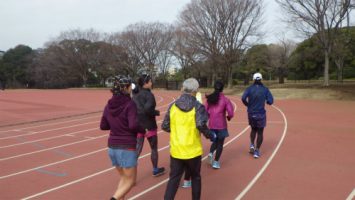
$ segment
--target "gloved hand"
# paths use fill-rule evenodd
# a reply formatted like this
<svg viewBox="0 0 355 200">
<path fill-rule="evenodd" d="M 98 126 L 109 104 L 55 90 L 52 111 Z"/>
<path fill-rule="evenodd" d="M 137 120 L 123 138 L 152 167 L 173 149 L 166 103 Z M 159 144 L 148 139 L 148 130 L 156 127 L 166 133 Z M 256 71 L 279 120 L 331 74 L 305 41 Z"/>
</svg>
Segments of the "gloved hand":
<svg viewBox="0 0 355 200">
<path fill-rule="evenodd" d="M 231 119 L 231 117 L 227 116 L 227 120 L 230 121 Z"/>
<path fill-rule="evenodd" d="M 216 142 L 217 138 L 216 132 L 215 134 L 212 130 L 210 133 L 210 138 L 209 138 L 211 142 Z"/>
</svg>

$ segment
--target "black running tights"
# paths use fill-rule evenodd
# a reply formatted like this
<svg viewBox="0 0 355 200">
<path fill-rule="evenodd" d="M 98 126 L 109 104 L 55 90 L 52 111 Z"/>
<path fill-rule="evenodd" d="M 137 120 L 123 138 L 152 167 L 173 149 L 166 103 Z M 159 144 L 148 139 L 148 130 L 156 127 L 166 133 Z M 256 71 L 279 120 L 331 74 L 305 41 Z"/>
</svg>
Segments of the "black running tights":
<svg viewBox="0 0 355 200">
<path fill-rule="evenodd" d="M 214 153 L 212 152 L 216 151 L 215 159 L 213 160 L 218 161 L 219 161 L 221 154 L 222 154 L 224 142 L 225 138 L 222 139 L 218 138 L 217 137 L 217 141 L 212 143 L 210 150 L 210 153 Z"/>
<path fill-rule="evenodd" d="M 260 148 L 263 141 L 263 134 L 264 128 L 258 128 L 252 127 L 251 133 L 250 136 L 251 144 L 255 144 L 256 133 L 258 135 L 257 138 L 257 143 L 256 148 L 258 149 Z"/>
</svg>

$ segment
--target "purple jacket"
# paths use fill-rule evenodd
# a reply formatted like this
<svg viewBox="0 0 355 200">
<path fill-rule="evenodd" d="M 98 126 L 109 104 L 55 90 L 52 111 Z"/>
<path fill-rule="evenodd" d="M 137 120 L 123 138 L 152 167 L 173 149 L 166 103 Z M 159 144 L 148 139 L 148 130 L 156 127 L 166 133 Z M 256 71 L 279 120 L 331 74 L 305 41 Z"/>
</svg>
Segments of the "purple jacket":
<svg viewBox="0 0 355 200">
<path fill-rule="evenodd" d="M 137 113 L 137 108 L 133 100 L 129 96 L 123 95 L 114 95 L 108 102 L 104 110 L 100 125 L 100 130 L 110 130 L 110 134 L 108 140 L 108 147 L 114 148 L 127 149 L 135 149 L 136 145 L 137 131 L 144 131 L 138 126 Z"/>
<path fill-rule="evenodd" d="M 222 130 L 227 128 L 226 113 L 227 112 L 228 119 L 229 118 L 233 118 L 234 114 L 233 106 L 231 102 L 228 98 L 225 97 L 223 93 L 220 93 L 219 99 L 217 104 L 213 105 L 209 105 L 207 102 L 205 106 L 207 108 L 206 109 L 209 114 L 209 128 L 212 129 Z"/>
</svg>

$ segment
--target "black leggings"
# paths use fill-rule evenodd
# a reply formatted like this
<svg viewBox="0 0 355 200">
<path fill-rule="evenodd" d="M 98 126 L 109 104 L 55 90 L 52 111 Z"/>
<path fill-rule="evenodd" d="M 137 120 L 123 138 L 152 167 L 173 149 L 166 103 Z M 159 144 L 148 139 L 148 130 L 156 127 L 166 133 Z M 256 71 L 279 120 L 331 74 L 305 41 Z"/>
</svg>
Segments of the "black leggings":
<svg viewBox="0 0 355 200">
<path fill-rule="evenodd" d="M 148 138 L 147 139 L 150 145 L 151 151 L 151 160 L 153 167 L 153 168 L 157 168 L 158 164 L 158 138 L 156 135 Z M 137 139 L 137 149 L 138 157 L 139 157 L 142 151 L 144 144 L 144 137 L 141 137 Z"/>
<path fill-rule="evenodd" d="M 260 128 L 252 127 L 251 133 L 250 136 L 251 144 L 254 144 L 255 142 L 256 134 L 256 132 L 258 136 L 257 137 L 257 144 L 256 148 L 258 149 L 260 148 L 263 141 L 263 134 L 264 128 Z"/>
<path fill-rule="evenodd" d="M 218 161 L 219 161 L 221 154 L 222 154 L 224 142 L 225 138 L 221 139 L 222 138 L 217 138 L 217 141 L 213 142 L 210 148 L 210 153 L 214 153 L 212 152 L 216 151 L 215 159 L 213 160 Z"/>
</svg>

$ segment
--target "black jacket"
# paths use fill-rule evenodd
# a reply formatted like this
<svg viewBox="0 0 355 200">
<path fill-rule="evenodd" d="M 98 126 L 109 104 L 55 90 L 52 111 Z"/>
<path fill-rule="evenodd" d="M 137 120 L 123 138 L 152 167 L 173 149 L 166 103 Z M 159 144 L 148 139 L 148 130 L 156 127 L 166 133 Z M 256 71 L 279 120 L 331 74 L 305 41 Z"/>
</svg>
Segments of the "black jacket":
<svg viewBox="0 0 355 200">
<path fill-rule="evenodd" d="M 133 95 L 133 99 L 137 106 L 137 110 L 139 123 L 144 129 L 152 130 L 150 129 L 157 129 L 156 116 L 160 115 L 159 114 L 159 111 L 155 110 L 156 106 L 156 103 L 155 98 L 150 89 L 140 88 L 139 89 L 138 93 L 134 94 Z"/>
</svg>

